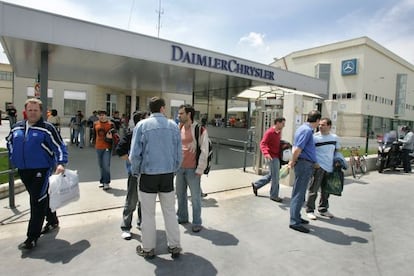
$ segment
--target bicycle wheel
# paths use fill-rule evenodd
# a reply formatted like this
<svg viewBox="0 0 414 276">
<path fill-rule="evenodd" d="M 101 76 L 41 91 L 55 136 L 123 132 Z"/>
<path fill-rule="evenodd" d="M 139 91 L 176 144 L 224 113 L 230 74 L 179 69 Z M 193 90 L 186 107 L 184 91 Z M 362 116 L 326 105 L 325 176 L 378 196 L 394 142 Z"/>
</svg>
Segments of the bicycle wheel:
<svg viewBox="0 0 414 276">
<path fill-rule="evenodd" d="M 356 173 L 357 173 L 356 162 L 355 158 L 352 155 L 349 160 L 350 164 L 353 177 L 353 178 L 357 178 Z"/>
<path fill-rule="evenodd" d="M 361 174 L 365 174 L 367 171 L 367 162 L 364 156 L 362 154 L 360 157 L 360 170 Z"/>
</svg>

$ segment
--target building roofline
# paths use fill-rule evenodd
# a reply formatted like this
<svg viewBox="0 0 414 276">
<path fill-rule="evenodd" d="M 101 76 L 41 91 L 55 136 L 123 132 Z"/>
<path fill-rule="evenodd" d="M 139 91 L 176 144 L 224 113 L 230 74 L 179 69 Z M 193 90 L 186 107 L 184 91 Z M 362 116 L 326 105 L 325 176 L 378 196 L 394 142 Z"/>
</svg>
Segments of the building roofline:
<svg viewBox="0 0 414 276">
<path fill-rule="evenodd" d="M 406 60 L 384 47 L 372 39 L 366 36 L 351 39 L 328 44 L 301 50 L 295 51 L 279 59 L 276 59 L 276 61 L 285 58 L 289 57 L 293 59 L 298 58 L 305 56 L 314 55 L 327 52 L 340 50 L 346 48 L 365 45 L 385 55 L 396 62 L 408 68 L 412 71 L 414 71 L 414 65 L 410 63 Z"/>
</svg>

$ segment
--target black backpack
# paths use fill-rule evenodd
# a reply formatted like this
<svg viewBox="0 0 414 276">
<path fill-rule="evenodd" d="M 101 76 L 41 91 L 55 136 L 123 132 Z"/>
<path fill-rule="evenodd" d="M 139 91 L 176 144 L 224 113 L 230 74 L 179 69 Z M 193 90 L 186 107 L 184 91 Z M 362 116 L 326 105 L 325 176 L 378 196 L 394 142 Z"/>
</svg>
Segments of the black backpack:
<svg viewBox="0 0 414 276">
<path fill-rule="evenodd" d="M 199 144 L 199 137 L 200 137 L 203 130 L 205 130 L 204 127 L 203 127 L 198 124 L 196 124 L 195 129 L 195 137 L 197 145 L 196 162 L 196 166 L 198 166 L 198 162 L 201 151 Z M 208 139 L 208 147 L 207 166 L 203 173 L 207 175 L 208 175 L 209 172 L 211 168 L 211 162 L 213 155 L 213 150 L 212 143 L 210 139 Z"/>
</svg>

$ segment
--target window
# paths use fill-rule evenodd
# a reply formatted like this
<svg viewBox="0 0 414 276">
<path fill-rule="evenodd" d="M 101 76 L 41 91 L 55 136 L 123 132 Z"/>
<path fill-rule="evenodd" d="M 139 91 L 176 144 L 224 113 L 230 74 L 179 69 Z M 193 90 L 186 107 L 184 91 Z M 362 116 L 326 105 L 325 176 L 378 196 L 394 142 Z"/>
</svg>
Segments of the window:
<svg viewBox="0 0 414 276">
<path fill-rule="evenodd" d="M 84 113 L 85 113 L 86 105 L 86 92 L 80 91 L 75 91 L 65 90 L 64 93 L 64 115 L 67 116 L 74 115 L 79 110 L 80 110 Z"/>
<path fill-rule="evenodd" d="M 139 109 L 139 96 L 136 96 L 136 100 L 135 107 L 133 110 L 131 110 L 132 106 L 131 105 L 132 99 L 130 95 L 126 96 L 125 108 L 125 112 L 128 117 L 130 116 L 131 112 L 132 111 L 140 110 Z"/>
<path fill-rule="evenodd" d="M 326 80 L 328 84 L 328 90 L 329 92 L 330 74 L 331 68 L 331 64 L 327 64 L 321 63 L 315 66 L 315 77 L 324 80 Z"/>
<path fill-rule="evenodd" d="M 356 93 L 355 93 L 347 92 L 349 93 L 344 93 L 332 94 L 332 99 L 355 99 L 356 97 Z M 370 98 L 370 94 L 365 94 L 365 98 L 368 99 Z"/>
<path fill-rule="evenodd" d="M 13 72 L 4 71 L 0 71 L 0 80 L 8 81 L 12 81 L 13 79 Z"/>
<path fill-rule="evenodd" d="M 113 112 L 117 110 L 117 96 L 112 94 L 106 94 L 106 111 L 108 115 L 108 116 L 112 116 Z"/>
<path fill-rule="evenodd" d="M 53 107 L 53 89 L 50 89 L 49 87 L 48 92 L 47 100 L 47 104 L 46 106 L 48 110 L 52 109 Z M 27 91 L 26 94 L 28 99 L 31 98 L 35 97 L 35 91 L 34 87 L 27 87 Z M 43 107 L 45 106 L 43 102 Z"/>
<path fill-rule="evenodd" d="M 405 115 L 405 111 L 404 106 L 406 102 L 406 98 L 407 78 L 407 74 L 397 74 L 397 84 L 395 94 L 396 103 L 394 111 L 394 115 L 399 116 Z"/>
</svg>

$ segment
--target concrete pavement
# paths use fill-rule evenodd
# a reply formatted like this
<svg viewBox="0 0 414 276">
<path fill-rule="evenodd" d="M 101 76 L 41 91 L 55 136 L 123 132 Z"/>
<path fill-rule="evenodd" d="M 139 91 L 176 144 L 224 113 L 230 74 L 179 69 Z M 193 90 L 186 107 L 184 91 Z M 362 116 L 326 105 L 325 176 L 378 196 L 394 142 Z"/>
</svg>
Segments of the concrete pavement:
<svg viewBox="0 0 414 276">
<path fill-rule="evenodd" d="M 71 163 L 69 167 L 80 169 L 81 199 L 58 210 L 60 218 L 60 229 L 41 237 L 36 248 L 29 252 L 20 252 L 16 246 L 25 239 L 29 209 L 27 192 L 16 195 L 16 209 L 9 209 L 7 199 L 0 200 L 0 255 L 2 275 L 43 275 L 47 274 L 66 275 L 121 275 L 125 274 L 152 275 L 356 275 L 412 275 L 414 251 L 413 223 L 411 217 L 414 207 L 412 199 L 414 175 L 388 172 L 383 174 L 372 172 L 358 180 L 347 177 L 345 189 L 342 197 L 331 196 L 330 209 L 336 217 L 330 220 L 320 218 L 310 223 L 311 234 L 304 234 L 288 229 L 291 187 L 281 186 L 280 195 L 284 200 L 280 205 L 268 199 L 268 186 L 259 191 L 259 197 L 253 196 L 249 183 L 259 176 L 249 173 L 244 173 L 239 168 L 215 169 L 201 181 L 204 191 L 211 194 L 203 201 L 202 217 L 205 229 L 196 234 L 191 232 L 191 225 L 180 226 L 183 255 L 174 261 L 167 252 L 166 239 L 161 211 L 157 204 L 157 258 L 147 261 L 135 254 L 135 247 L 140 244 L 140 231 L 133 228 L 133 239 L 129 241 L 121 240 L 120 222 L 126 187 L 126 180 L 122 162 L 113 158 L 113 189 L 106 192 L 98 188 L 94 150 L 90 149 L 80 149 L 70 146 Z"/>
<path fill-rule="evenodd" d="M 205 229 L 196 234 L 191 232 L 191 225 L 180 226 L 183 255 L 174 261 L 167 252 L 165 231 L 161 210 L 157 204 L 157 258 L 147 261 L 135 254 L 135 247 L 140 244 L 140 231 L 132 228 L 133 239 L 129 241 L 121 239 L 120 223 L 123 203 L 126 192 L 126 179 L 122 161 L 115 157 L 112 161 L 112 189 L 106 192 L 97 187 L 98 172 L 94 150 L 90 148 L 80 149 L 69 145 L 70 157 L 69 168 L 79 169 L 81 199 L 58 210 L 60 229 L 40 237 L 37 248 L 29 252 L 18 251 L 17 245 L 24 240 L 29 216 L 29 200 L 26 192 L 16 195 L 16 209 L 8 209 L 8 199 L 0 199 L 0 255 L 2 275 L 43 275 L 47 274 L 66 275 L 120 275 L 127 274 L 150 275 L 347 275 L 412 275 L 414 252 L 414 235 L 412 231 L 414 224 L 411 218 L 414 208 L 412 197 L 414 190 L 414 175 L 388 172 L 381 174 L 372 171 L 357 181 L 347 176 L 343 197 L 331 196 L 330 210 L 336 217 L 330 220 L 321 218 L 310 223 L 311 234 L 299 233 L 288 228 L 289 218 L 289 204 L 291 187 L 281 185 L 280 196 L 285 200 L 281 204 L 268 200 L 269 186 L 260 189 L 258 197 L 254 197 L 249 183 L 259 177 L 255 174 L 243 172 L 240 168 L 241 159 L 232 151 L 220 150 L 225 157 L 219 165 L 213 166 L 213 170 L 208 177 L 203 176 L 202 189 L 210 195 L 203 200 L 202 218 Z"/>
</svg>

